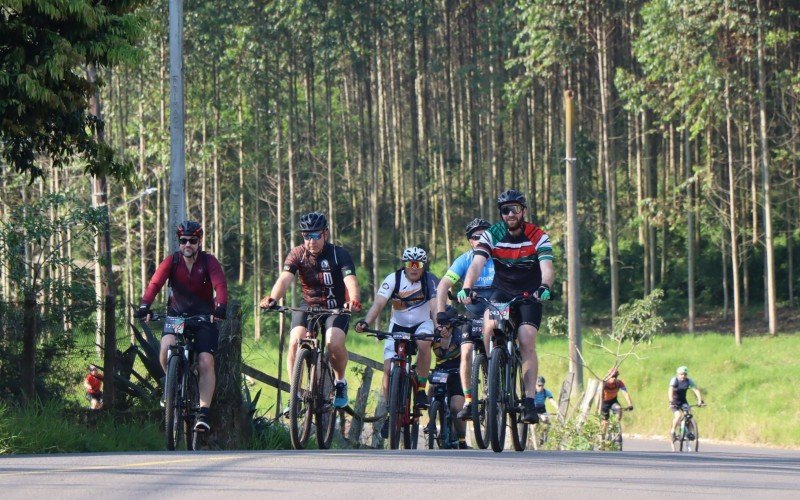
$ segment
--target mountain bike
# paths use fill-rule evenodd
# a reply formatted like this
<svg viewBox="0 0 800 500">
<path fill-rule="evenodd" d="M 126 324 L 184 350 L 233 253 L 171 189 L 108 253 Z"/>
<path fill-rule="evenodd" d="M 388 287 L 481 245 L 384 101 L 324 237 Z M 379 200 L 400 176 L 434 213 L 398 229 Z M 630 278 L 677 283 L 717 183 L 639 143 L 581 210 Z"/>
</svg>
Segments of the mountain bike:
<svg viewBox="0 0 800 500">
<path fill-rule="evenodd" d="M 492 335 L 487 379 L 486 430 L 493 451 L 502 453 L 505 443 L 506 424 L 510 427 L 513 446 L 516 451 L 524 451 L 526 444 L 529 424 L 522 422 L 525 392 L 521 355 L 517 344 L 518 326 L 510 317 L 511 308 L 527 303 L 539 302 L 530 296 L 516 296 L 510 302 L 494 303 L 482 297 L 473 297 L 473 300 L 483 301 L 491 311 L 497 323 Z"/>
<path fill-rule="evenodd" d="M 699 432 L 696 420 L 692 412 L 692 407 L 688 404 L 683 404 L 681 408 L 683 415 L 680 421 L 680 429 L 672 443 L 673 447 L 673 451 L 688 452 L 699 452 Z M 704 407 L 706 404 L 699 404 L 695 407 Z M 677 450 L 675 449 L 677 443 Z"/>
<path fill-rule="evenodd" d="M 190 451 L 197 448 L 197 434 L 193 428 L 199 411 L 199 395 L 198 370 L 194 347 L 194 335 L 196 327 L 202 322 L 211 322 L 211 315 L 197 315 L 193 316 L 163 316 L 163 333 L 175 335 L 176 343 L 169 347 L 168 353 L 166 377 L 164 388 L 165 430 L 167 450 L 176 450 L 185 439 L 186 449 Z M 159 321 L 161 317 L 153 315 L 150 321 Z"/>
<path fill-rule="evenodd" d="M 301 312 L 307 314 L 307 320 L 309 336 L 298 340 L 298 347 L 292 372 L 289 407 L 290 436 L 293 449 L 303 449 L 307 446 L 311 433 L 312 422 L 316 428 L 317 445 L 321 450 L 330 448 L 336 423 L 337 410 L 333 405 L 335 394 L 334 376 L 329 357 L 325 350 L 325 320 L 328 315 L 348 314 L 352 312 L 345 309 L 329 309 L 318 307 L 306 307 L 300 308 L 280 306 L 274 306 L 265 310 L 282 313 Z"/>
<path fill-rule="evenodd" d="M 438 334 L 414 334 L 402 331 L 392 332 L 386 332 L 368 328 L 362 330 L 369 336 L 382 340 L 390 338 L 395 341 L 395 355 L 391 361 L 389 384 L 388 416 L 389 420 L 389 441 L 390 449 L 400 449 L 400 436 L 402 432 L 404 449 L 416 449 L 419 432 L 419 421 L 420 413 L 412 402 L 412 396 L 416 395 L 419 387 L 416 374 L 412 367 L 412 357 L 416 350 L 416 340 L 434 340 L 438 338 Z"/>
<path fill-rule="evenodd" d="M 623 412 L 628 411 L 633 411 L 633 406 L 624 407 L 624 408 L 617 404 L 614 404 L 611 409 L 605 433 L 602 438 L 609 449 L 622 451 L 623 447 L 623 436 L 621 423 Z"/>
<path fill-rule="evenodd" d="M 429 382 L 433 388 L 433 396 L 429 411 L 429 423 L 424 429 L 428 449 L 458 449 L 458 436 L 454 424 L 454 416 L 451 411 L 447 381 L 450 376 L 459 376 L 459 368 L 451 369 L 435 369 L 430 373 Z"/>
</svg>

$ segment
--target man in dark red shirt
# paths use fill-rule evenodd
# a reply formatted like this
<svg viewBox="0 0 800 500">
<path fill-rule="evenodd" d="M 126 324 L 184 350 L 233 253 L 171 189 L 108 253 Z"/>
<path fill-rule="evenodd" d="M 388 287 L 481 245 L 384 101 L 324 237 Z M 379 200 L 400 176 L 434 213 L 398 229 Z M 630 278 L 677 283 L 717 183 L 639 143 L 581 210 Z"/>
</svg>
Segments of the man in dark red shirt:
<svg viewBox="0 0 800 500">
<path fill-rule="evenodd" d="M 197 322 L 195 349 L 198 355 L 200 406 L 200 412 L 195 427 L 198 432 L 209 431 L 208 413 L 213 397 L 215 386 L 214 352 L 218 345 L 219 333 L 214 319 L 226 319 L 227 289 L 226 279 L 220 263 L 214 256 L 200 250 L 203 234 L 202 225 L 193 221 L 183 221 L 177 228 L 177 235 L 179 239 L 179 251 L 163 260 L 152 277 L 141 300 L 137 317 L 150 319 L 150 306 L 159 292 L 168 279 L 171 290 L 167 311 L 168 316 L 180 316 L 211 315 L 211 322 Z M 175 344 L 175 336 L 171 334 L 163 334 L 161 343 L 160 360 L 162 367 L 166 372 L 167 353 L 170 346 Z"/>
<path fill-rule="evenodd" d="M 286 258 L 283 269 L 269 295 L 261 301 L 260 306 L 265 309 L 274 306 L 284 295 L 298 273 L 302 287 L 302 306 L 316 306 L 331 309 L 346 308 L 354 312 L 360 311 L 359 290 L 354 264 L 349 252 L 328 242 L 328 223 L 324 214 L 313 212 L 301 216 L 299 227 L 304 239 L 304 244 L 293 248 Z M 348 357 L 345 342 L 349 321 L 349 314 L 336 314 L 325 317 L 326 340 L 332 368 L 336 377 L 334 407 L 340 408 L 347 405 L 348 399 L 345 373 Z M 307 313 L 295 313 L 292 317 L 291 338 L 287 355 L 287 369 L 291 378 L 298 342 L 308 334 Z"/>
</svg>

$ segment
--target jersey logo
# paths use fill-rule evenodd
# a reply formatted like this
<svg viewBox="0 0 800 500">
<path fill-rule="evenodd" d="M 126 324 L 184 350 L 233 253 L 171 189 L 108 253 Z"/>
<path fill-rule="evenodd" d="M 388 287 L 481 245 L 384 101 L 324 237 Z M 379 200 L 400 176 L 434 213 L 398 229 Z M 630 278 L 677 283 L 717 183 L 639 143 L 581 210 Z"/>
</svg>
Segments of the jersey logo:
<svg viewBox="0 0 800 500">
<path fill-rule="evenodd" d="M 291 266 L 289 265 L 284 265 L 283 270 L 286 271 L 291 272 Z"/>
<path fill-rule="evenodd" d="M 330 270 L 330 265 L 328 260 L 327 259 L 323 259 L 320 263 L 321 269 L 325 271 Z"/>
</svg>

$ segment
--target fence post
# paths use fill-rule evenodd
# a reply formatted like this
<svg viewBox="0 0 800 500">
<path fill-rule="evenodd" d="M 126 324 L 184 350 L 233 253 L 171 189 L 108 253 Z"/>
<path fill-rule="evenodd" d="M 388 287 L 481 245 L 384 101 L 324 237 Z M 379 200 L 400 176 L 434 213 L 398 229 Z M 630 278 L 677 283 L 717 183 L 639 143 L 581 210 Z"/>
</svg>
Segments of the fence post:
<svg viewBox="0 0 800 500">
<path fill-rule="evenodd" d="M 348 439 L 353 443 L 357 445 L 361 442 L 360 438 L 363 427 L 363 423 L 362 419 L 365 413 L 373 376 L 373 370 L 370 366 L 365 366 L 361 385 L 358 390 L 354 408 L 355 417 L 352 417 Z"/>
<path fill-rule="evenodd" d="M 576 376 L 575 372 L 569 372 L 563 382 L 559 395 L 558 412 L 557 416 L 560 423 L 566 421 L 571 395 L 572 389 Z"/>
</svg>

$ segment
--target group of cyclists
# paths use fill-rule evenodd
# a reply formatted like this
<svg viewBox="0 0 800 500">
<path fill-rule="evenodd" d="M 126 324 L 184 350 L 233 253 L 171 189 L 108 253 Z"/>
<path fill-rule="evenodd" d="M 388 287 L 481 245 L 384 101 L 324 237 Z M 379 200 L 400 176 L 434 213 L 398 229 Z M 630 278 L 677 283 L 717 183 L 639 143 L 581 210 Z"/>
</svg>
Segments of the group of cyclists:
<svg viewBox="0 0 800 500">
<path fill-rule="evenodd" d="M 433 359 L 437 368 L 448 370 L 447 390 L 454 413 L 460 448 L 465 448 L 465 421 L 472 419 L 473 389 L 469 383 L 474 345 L 482 342 L 488 353 L 494 319 L 485 302 L 508 302 L 520 296 L 536 299 L 521 302 L 509 312 L 517 328 L 524 386 L 522 422 L 535 424 L 546 419 L 545 401 L 554 399 L 538 372 L 536 339 L 542 317 L 542 302 L 549 300 L 555 277 L 552 246 L 547 232 L 527 219 L 527 200 L 518 190 L 503 191 L 496 200 L 500 220 L 494 224 L 478 217 L 468 223 L 464 232 L 471 248 L 456 258 L 440 281 L 429 269 L 426 250 L 413 246 L 402 250 L 403 267 L 385 276 L 366 315 L 354 324 L 355 331 L 361 333 L 374 324 L 387 304 L 391 303 L 390 331 L 429 335 L 439 332 L 435 340 L 416 340 L 418 391 L 414 398 L 416 409 L 428 408 L 427 382 Z M 348 354 L 345 343 L 352 314 L 361 312 L 360 291 L 353 259 L 347 250 L 331 243 L 327 218 L 319 211 L 301 215 L 298 228 L 304 242 L 289 251 L 281 272 L 268 295 L 259 302 L 264 309 L 275 308 L 297 276 L 300 280 L 303 308 L 341 309 L 344 313 L 325 316 L 325 341 L 335 378 L 334 408 L 344 408 L 349 403 L 346 373 Z M 222 267 L 214 256 L 202 250 L 203 228 L 195 221 L 185 221 L 177 226 L 179 250 L 161 262 L 143 294 L 136 316 L 148 321 L 155 297 L 168 280 L 170 289 L 167 316 L 209 315 L 212 321 L 198 323 L 194 343 L 198 361 L 200 405 L 195 432 L 210 432 L 209 414 L 215 387 L 214 357 L 219 335 L 215 321 L 226 318 L 228 291 Z M 683 366 L 670 384 L 670 403 L 675 411 L 673 435 L 689 388 L 693 388 L 700 402 L 700 395 Z M 309 335 L 308 312 L 293 312 L 286 366 L 291 377 L 299 340 Z M 476 321 L 463 330 L 449 327 L 448 296 L 459 281 L 463 284 L 455 296 Z M 605 378 L 601 411 L 605 421 L 621 390 L 632 408 L 631 400 L 615 369 Z M 394 353 L 394 340 L 385 340 L 383 390 L 388 401 L 389 371 Z M 161 338 L 160 361 L 165 370 L 169 347 L 177 342 L 173 334 L 165 333 Z"/>
</svg>

